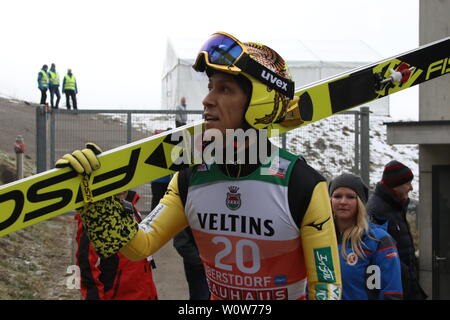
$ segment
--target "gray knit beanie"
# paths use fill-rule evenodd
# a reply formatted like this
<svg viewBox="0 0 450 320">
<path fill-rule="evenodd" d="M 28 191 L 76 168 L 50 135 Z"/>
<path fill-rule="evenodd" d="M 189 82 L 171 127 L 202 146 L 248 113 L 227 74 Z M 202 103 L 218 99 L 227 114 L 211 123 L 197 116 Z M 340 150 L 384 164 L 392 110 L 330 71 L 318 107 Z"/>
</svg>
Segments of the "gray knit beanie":
<svg viewBox="0 0 450 320">
<path fill-rule="evenodd" d="M 368 199 L 368 188 L 359 176 L 349 173 L 345 173 L 338 176 L 331 181 L 329 187 L 329 191 L 330 197 L 336 188 L 342 187 L 346 187 L 351 189 L 356 192 L 359 197 L 365 205 Z"/>
</svg>

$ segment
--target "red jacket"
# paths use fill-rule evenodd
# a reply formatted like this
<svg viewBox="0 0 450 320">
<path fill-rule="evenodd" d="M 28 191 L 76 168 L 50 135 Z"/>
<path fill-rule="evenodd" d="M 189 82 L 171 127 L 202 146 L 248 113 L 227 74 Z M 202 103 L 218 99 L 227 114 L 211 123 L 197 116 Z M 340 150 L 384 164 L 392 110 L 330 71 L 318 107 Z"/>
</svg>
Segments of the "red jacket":
<svg viewBox="0 0 450 320">
<path fill-rule="evenodd" d="M 157 291 L 152 277 L 151 264 L 147 259 L 139 261 L 131 261 L 126 258 L 120 253 L 106 259 L 100 259 L 96 253 L 88 238 L 87 234 L 83 226 L 81 218 L 77 212 L 74 216 L 78 223 L 78 227 L 76 239 L 78 246 L 76 254 L 76 264 L 79 266 L 81 279 L 80 286 L 81 293 L 85 299 L 90 300 L 157 300 Z M 140 221 L 140 215 L 136 212 L 139 216 L 135 218 Z"/>
</svg>

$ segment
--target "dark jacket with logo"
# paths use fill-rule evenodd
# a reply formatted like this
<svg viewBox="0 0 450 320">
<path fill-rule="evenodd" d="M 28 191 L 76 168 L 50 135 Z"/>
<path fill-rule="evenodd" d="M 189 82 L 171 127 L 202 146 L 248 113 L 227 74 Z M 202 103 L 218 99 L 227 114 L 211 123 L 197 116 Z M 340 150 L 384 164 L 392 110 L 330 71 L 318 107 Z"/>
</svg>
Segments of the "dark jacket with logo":
<svg viewBox="0 0 450 320">
<path fill-rule="evenodd" d="M 408 222 L 407 223 L 406 216 L 409 200 L 402 204 L 387 187 L 378 182 L 374 193 L 369 199 L 367 206 L 367 210 L 371 217 L 372 222 L 381 225 L 395 240 L 401 262 L 402 281 L 403 285 L 404 299 L 409 300 L 425 299 L 426 295 L 420 286 L 418 280 L 417 261 L 415 255 L 415 249 Z"/>
</svg>

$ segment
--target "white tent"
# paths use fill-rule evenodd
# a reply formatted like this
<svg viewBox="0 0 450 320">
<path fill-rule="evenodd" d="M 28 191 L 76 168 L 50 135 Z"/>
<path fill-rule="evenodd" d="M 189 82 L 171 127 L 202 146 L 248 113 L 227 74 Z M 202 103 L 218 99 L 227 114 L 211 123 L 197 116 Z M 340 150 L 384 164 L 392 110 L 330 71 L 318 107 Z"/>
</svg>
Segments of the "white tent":
<svg viewBox="0 0 450 320">
<path fill-rule="evenodd" d="M 268 44 L 280 54 L 287 62 L 295 82 L 296 88 L 340 73 L 381 59 L 379 54 L 362 41 L 325 41 L 313 40 L 309 41 L 289 40 L 260 40 L 259 42 Z M 202 109 L 202 101 L 207 93 L 207 79 L 205 75 L 194 71 L 191 67 L 204 39 L 173 38 L 168 40 L 167 47 L 166 60 L 163 68 L 162 81 L 162 109 L 174 109 L 179 102 L 181 97 L 186 97 L 188 109 L 195 110 Z M 375 115 L 389 115 L 389 100 L 386 98 L 367 104 Z"/>
</svg>

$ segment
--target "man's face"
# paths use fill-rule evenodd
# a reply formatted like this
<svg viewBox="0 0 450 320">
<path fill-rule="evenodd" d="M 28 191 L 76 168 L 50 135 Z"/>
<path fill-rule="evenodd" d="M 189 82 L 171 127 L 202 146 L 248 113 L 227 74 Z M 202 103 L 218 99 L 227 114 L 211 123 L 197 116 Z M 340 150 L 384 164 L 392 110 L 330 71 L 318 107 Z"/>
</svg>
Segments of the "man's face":
<svg viewBox="0 0 450 320">
<path fill-rule="evenodd" d="M 392 188 L 395 193 L 399 199 L 403 202 L 407 200 L 409 198 L 408 193 L 413 190 L 413 188 L 411 182 L 408 182 L 406 183 L 396 187 Z"/>
<path fill-rule="evenodd" d="M 245 93 L 236 80 L 235 76 L 228 74 L 219 72 L 215 72 L 209 79 L 208 87 L 209 91 L 203 101 L 204 109 L 203 116 L 205 120 L 205 129 L 212 129 L 214 128 L 220 130 L 224 135 L 226 129 L 235 129 L 242 128 L 244 121 L 244 114 L 246 109 L 247 97 Z"/>
<path fill-rule="evenodd" d="M 116 197 L 120 200 L 125 200 L 127 196 L 128 192 L 129 191 L 123 191 L 123 192 L 116 194 Z"/>
</svg>

